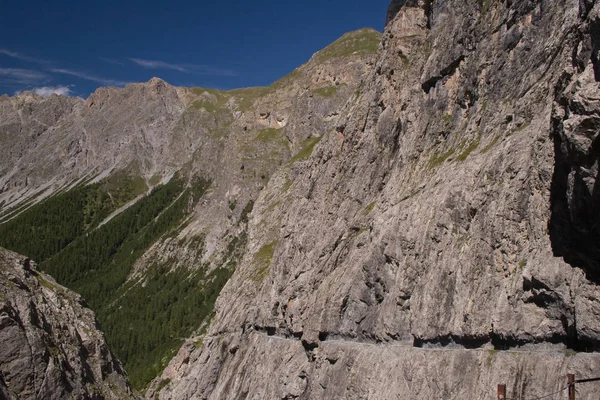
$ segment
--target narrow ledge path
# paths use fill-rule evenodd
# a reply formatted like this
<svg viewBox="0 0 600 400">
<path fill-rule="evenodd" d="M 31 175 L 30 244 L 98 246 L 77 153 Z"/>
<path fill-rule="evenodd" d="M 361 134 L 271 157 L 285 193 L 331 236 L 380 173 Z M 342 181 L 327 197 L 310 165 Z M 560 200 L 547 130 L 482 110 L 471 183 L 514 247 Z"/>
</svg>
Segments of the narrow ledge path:
<svg viewBox="0 0 600 400">
<path fill-rule="evenodd" d="M 373 343 L 340 339 L 332 339 L 319 342 L 319 347 L 327 347 L 370 348 L 376 350 L 400 349 L 409 351 L 428 352 L 453 352 L 482 353 L 495 354 L 499 353 L 512 354 L 541 354 L 568 355 L 569 349 L 564 348 L 557 344 L 547 343 L 530 343 L 527 348 L 513 348 L 505 350 L 500 350 L 489 347 L 482 347 L 470 349 L 456 344 L 436 347 L 430 346 L 418 347 L 409 342 L 391 342 Z M 255 334 L 273 341 L 299 342 L 301 339 L 287 337 L 279 335 L 271 335 L 265 332 L 254 330 L 249 334 Z M 592 357 L 597 357 L 600 353 L 596 352 L 575 352 L 579 355 L 588 355 Z"/>
</svg>

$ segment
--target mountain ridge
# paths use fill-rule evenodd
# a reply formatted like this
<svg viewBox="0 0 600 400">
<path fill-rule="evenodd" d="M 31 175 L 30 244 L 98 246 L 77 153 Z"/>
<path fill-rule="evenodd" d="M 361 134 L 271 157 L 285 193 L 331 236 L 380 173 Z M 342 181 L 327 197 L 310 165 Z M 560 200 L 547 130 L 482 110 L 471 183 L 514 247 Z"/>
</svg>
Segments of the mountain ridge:
<svg viewBox="0 0 600 400">
<path fill-rule="evenodd" d="M 0 128 L 0 145 L 9 132 L 28 132 L 20 146 L 7 140 L 0 166 L 0 212 L 17 214 L 25 192 L 36 198 L 47 175 L 61 188 L 105 171 L 96 185 L 77 186 L 84 194 L 69 190 L 26 210 L 11 221 L 24 228 L 56 200 L 59 209 L 77 209 L 82 232 L 136 193 L 123 182 L 143 182 L 150 193 L 93 233 L 63 232 L 71 241 L 47 258 L 46 266 L 58 276 L 86 293 L 118 293 L 121 297 L 91 295 L 104 321 L 108 340 L 128 367 L 134 385 L 152 399 L 299 398 L 485 398 L 495 396 L 497 383 L 506 383 L 511 397 L 530 398 L 564 390 L 566 373 L 590 376 L 600 368 L 600 289 L 598 285 L 598 188 L 600 110 L 596 52 L 600 41 L 600 3 L 590 0 L 461 1 L 393 0 L 388 9 L 386 27 L 379 44 L 371 31 L 352 32 L 316 54 L 309 61 L 268 87 L 227 90 L 173 88 L 160 79 L 124 89 L 101 89 L 80 108 L 80 119 L 68 117 L 68 99 L 56 110 L 34 102 L 7 116 Z M 45 135 L 57 131 L 68 133 L 50 158 Z M 594 387 L 578 385 L 579 395 L 592 398 Z M 124 174 L 115 188 L 108 183 L 115 170 Z M 26 157 L 33 142 L 45 157 Z M 111 244 L 106 252 L 95 242 Z"/>
<path fill-rule="evenodd" d="M 96 311 L 111 347 L 123 362 L 136 389 L 140 389 L 162 370 L 181 339 L 207 325 L 216 296 L 234 269 L 246 245 L 247 220 L 257 195 L 278 168 L 304 160 L 322 131 L 335 128 L 338 110 L 356 91 L 372 64 L 373 49 L 366 51 L 357 44 L 358 49 L 329 57 L 325 63 L 310 60 L 269 87 L 224 90 L 174 87 L 159 78 L 122 88 L 100 88 L 85 100 L 54 96 L 46 99 L 25 94 L 5 99 L 0 135 L 6 143 L 0 177 L 0 243 L 41 259 L 41 268 L 52 273 L 61 283 L 84 294 Z M 129 325 L 131 336 L 117 319 L 118 314 Z M 196 190 L 196 182 L 206 182 L 201 191 Z M 376 34 L 369 30 L 369 44 Z M 143 319 L 152 321 L 150 328 Z M 142 300 L 151 295 L 152 301 Z"/>
</svg>

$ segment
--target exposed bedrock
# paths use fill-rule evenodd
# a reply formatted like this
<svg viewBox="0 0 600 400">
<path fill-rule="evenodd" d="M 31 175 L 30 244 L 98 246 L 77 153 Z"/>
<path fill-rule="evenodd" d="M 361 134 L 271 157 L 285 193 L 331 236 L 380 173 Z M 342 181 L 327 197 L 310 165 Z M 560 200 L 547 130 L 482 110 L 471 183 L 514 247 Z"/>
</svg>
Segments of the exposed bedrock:
<svg viewBox="0 0 600 400">
<path fill-rule="evenodd" d="M 574 0 L 522 1 L 393 1 L 375 69 L 361 94 L 339 114 L 345 119 L 334 132 L 326 132 L 308 160 L 279 171 L 259 197 L 252 212 L 246 256 L 216 302 L 217 312 L 207 334 L 186 343 L 147 395 L 163 398 L 315 398 L 417 398 L 491 398 L 496 384 L 507 383 L 510 397 L 537 397 L 563 388 L 567 371 L 587 377 L 600 367 L 600 300 L 598 259 L 598 133 L 597 32 L 600 7 L 595 2 Z M 580 387 L 582 398 L 590 398 L 595 387 Z"/>
<path fill-rule="evenodd" d="M 36 266 L 27 258 L 0 248 L 0 344 L 0 399 L 130 399 L 135 398 L 130 387 L 127 376 L 120 363 L 111 353 L 97 325 L 93 312 L 85 306 L 80 296 L 59 285 L 49 276 L 36 270 Z"/>
</svg>

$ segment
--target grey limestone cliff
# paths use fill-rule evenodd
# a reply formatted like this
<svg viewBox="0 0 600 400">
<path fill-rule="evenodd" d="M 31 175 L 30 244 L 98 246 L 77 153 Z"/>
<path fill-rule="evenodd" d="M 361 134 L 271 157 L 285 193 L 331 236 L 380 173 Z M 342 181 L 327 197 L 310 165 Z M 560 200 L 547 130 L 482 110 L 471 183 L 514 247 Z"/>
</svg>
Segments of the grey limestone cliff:
<svg viewBox="0 0 600 400">
<path fill-rule="evenodd" d="M 0 99 L 0 218 L 11 219 L 24 207 L 60 190 L 121 171 L 140 176 L 150 187 L 179 174 L 210 179 L 211 187 L 190 216 L 173 233 L 153 242 L 131 271 L 128 280 L 142 284 L 146 270 L 159 261 L 173 268 L 234 268 L 226 248 L 238 238 L 236 270 L 218 298 L 211 321 L 198 321 L 197 335 L 187 340 L 145 395 L 154 399 L 380 399 L 493 398 L 496 384 L 507 383 L 509 398 L 533 398 L 564 390 L 568 371 L 587 378 L 600 372 L 600 220 L 599 203 L 600 57 L 600 4 L 591 0 L 392 0 L 387 12 L 387 25 L 376 56 L 380 35 L 368 29 L 348 34 L 272 86 L 228 91 L 176 88 L 159 79 L 121 89 L 103 87 L 86 100 L 54 96 L 44 100 L 30 93 Z M 130 396 L 126 378 L 95 328 L 93 315 L 81 306 L 79 298 L 36 271 L 30 262 L 11 253 L 1 253 L 4 261 L 2 334 L 11 345 L 0 350 L 0 392 L 5 396 Z M 577 398 L 592 399 L 598 386 L 581 384 Z"/>
<path fill-rule="evenodd" d="M 134 398 L 126 375 L 119 362 L 111 353 L 97 325 L 93 312 L 84 305 L 81 297 L 56 283 L 51 277 L 36 270 L 35 264 L 27 258 L 0 248 L 0 399 L 125 399 Z"/>
<path fill-rule="evenodd" d="M 270 86 L 223 91 L 214 89 L 173 87 L 159 78 L 121 88 L 100 88 L 86 100 L 56 96 L 43 98 L 27 92 L 12 97 L 0 96 L 0 223 L 19 224 L 29 206 L 44 215 L 45 199 L 98 181 L 112 198 L 123 181 L 135 181 L 136 187 L 124 201 L 111 201 L 116 209 L 102 222 L 116 222 L 126 209 L 155 188 L 175 177 L 185 186 L 199 178 L 211 183 L 209 189 L 182 209 L 185 216 L 164 234 L 147 241 L 127 266 L 126 277 L 119 290 L 111 291 L 104 299 L 90 298 L 88 302 L 121 309 L 122 301 L 132 306 L 145 301 L 144 296 L 132 299 L 125 296 L 158 280 L 165 269 L 197 280 L 198 289 L 217 294 L 222 287 L 200 277 L 215 271 L 233 271 L 238 257 L 245 249 L 248 211 L 277 171 L 304 161 L 324 132 L 334 132 L 339 123 L 340 111 L 348 101 L 355 101 L 374 67 L 381 34 L 371 28 L 349 33 L 316 54 L 306 63 Z M 181 336 L 161 338 L 150 344 L 145 324 L 134 325 L 125 320 L 124 329 L 138 329 L 130 341 L 145 346 L 177 346 Z M 116 324 L 106 322 L 108 311 L 96 309 L 97 314 L 115 351 L 129 369 L 131 353 L 118 347 L 111 335 L 125 336 Z M 190 320 L 186 314 L 186 329 L 201 331 L 209 320 Z M 104 266 L 107 274 L 97 279 L 98 286 L 110 277 L 114 254 L 104 254 L 108 260 Z M 165 355 L 144 363 L 159 370 L 171 352 L 167 349 Z M 84 292 L 61 274 L 61 263 L 57 263 L 53 272 L 64 283 Z M 86 262 L 77 262 L 70 266 L 89 278 Z M 140 389 L 145 383 L 130 369 L 131 381 Z M 199 301 L 194 306 L 211 314 L 212 306 Z M 86 226 L 85 236 L 97 227 Z M 36 223 L 25 215 L 26 224 Z M 97 232 L 109 225 L 100 223 Z"/>
<path fill-rule="evenodd" d="M 600 4 L 594 1 L 546 0 L 393 1 L 375 68 L 357 97 L 345 105 L 335 131 L 324 131 L 310 158 L 278 170 L 260 194 L 251 216 L 246 254 L 217 301 L 216 314 L 206 334 L 186 342 L 147 396 L 168 399 L 199 398 L 207 399 L 379 399 L 494 398 L 497 383 L 507 383 L 510 398 L 530 398 L 564 390 L 568 371 L 587 378 L 600 370 L 600 289 L 598 285 L 598 132 L 600 112 L 598 74 Z M 578 398 L 591 399 L 598 387 L 580 385 Z"/>
</svg>

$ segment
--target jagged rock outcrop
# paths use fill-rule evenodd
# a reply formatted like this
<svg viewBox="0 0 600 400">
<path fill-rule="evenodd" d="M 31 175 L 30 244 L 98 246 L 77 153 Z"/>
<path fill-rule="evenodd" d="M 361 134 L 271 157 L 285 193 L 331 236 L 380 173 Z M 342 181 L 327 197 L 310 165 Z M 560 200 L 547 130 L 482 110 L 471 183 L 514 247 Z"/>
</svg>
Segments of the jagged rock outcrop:
<svg viewBox="0 0 600 400">
<path fill-rule="evenodd" d="M 7 399 L 123 399 L 134 398 L 126 375 L 119 362 L 111 353 L 97 325 L 93 312 L 84 305 L 81 297 L 56 283 L 51 277 L 36 270 L 35 264 L 25 257 L 0 248 L 0 343 L 0 397 Z"/>
<path fill-rule="evenodd" d="M 507 383 L 510 398 L 532 398 L 565 389 L 567 371 L 586 377 L 600 371 L 600 290 L 598 286 L 597 136 L 598 132 L 598 33 L 600 5 L 593 1 L 559 0 L 494 1 L 490 0 L 393 1 L 376 68 L 357 99 L 346 104 L 335 132 L 325 132 L 310 158 L 279 170 L 257 200 L 251 216 L 247 252 L 217 301 L 217 311 L 207 334 L 186 343 L 147 395 L 164 399 L 295 398 L 417 398 L 494 398 L 496 384 Z M 597 387 L 580 385 L 578 397 L 591 398 Z"/>
</svg>

